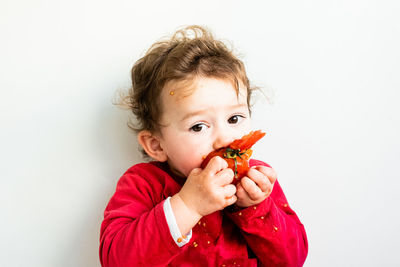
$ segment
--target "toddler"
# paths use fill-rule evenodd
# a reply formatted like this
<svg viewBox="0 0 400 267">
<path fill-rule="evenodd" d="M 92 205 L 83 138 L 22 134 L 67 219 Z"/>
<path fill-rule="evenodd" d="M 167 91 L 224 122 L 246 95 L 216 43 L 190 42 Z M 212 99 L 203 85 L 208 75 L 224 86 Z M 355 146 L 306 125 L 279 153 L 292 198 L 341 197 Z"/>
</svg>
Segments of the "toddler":
<svg viewBox="0 0 400 267">
<path fill-rule="evenodd" d="M 250 160 L 251 168 L 236 186 L 232 184 L 234 173 L 225 160 L 218 156 L 211 159 L 204 169 L 199 167 L 209 152 L 228 145 L 251 131 L 250 99 L 253 89 L 250 84 L 243 64 L 222 41 L 216 40 L 208 30 L 198 26 L 191 26 L 177 31 L 171 38 L 157 42 L 132 67 L 132 87 L 127 101 L 137 120 L 137 124 L 133 126 L 137 133 L 137 139 L 146 157 L 150 157 L 152 161 L 135 165 L 128 169 L 119 180 L 116 190 L 106 208 L 101 228 L 100 245 L 100 259 L 103 267 L 146 266 L 302 266 L 306 258 L 308 247 L 305 230 L 297 216 L 290 207 L 278 182 L 275 171 L 267 164 L 258 160 Z"/>
</svg>

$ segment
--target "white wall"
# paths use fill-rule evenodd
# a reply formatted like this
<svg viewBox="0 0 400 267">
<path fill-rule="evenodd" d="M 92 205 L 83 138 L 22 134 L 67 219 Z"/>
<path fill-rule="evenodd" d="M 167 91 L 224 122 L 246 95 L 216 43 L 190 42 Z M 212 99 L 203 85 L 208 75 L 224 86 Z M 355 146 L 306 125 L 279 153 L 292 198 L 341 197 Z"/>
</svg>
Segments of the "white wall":
<svg viewBox="0 0 400 267">
<path fill-rule="evenodd" d="M 262 128 L 269 133 L 258 145 L 254 155 L 274 165 L 289 200 L 307 228 L 310 250 L 305 266 L 399 266 L 400 218 L 398 214 L 400 177 L 398 167 L 400 143 L 399 97 L 400 81 L 400 4 L 396 1 L 311 1 L 184 1 L 4 0 L 0 2 L 0 117 L 1 121 L 0 142 L 1 181 L 0 190 L 0 266 L 33 266 L 42 267 L 99 266 L 97 253 L 100 223 L 103 211 L 121 174 L 140 159 L 134 135 L 126 127 L 128 113 L 113 106 L 111 102 L 116 89 L 129 87 L 129 68 L 155 40 L 174 31 L 179 25 L 196 24 L 208 25 L 219 37 L 230 40 L 244 56 L 249 75 L 255 83 L 275 92 L 272 106 L 259 97 L 254 110 L 255 128 Z"/>
</svg>

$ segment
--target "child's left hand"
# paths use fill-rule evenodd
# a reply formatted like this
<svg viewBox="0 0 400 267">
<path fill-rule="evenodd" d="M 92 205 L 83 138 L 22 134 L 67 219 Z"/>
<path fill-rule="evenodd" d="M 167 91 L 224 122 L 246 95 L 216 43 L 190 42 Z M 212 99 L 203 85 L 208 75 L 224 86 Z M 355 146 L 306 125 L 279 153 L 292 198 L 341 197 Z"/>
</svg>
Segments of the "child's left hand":
<svg viewBox="0 0 400 267">
<path fill-rule="evenodd" d="M 277 178 L 276 172 L 271 168 L 263 166 L 255 166 L 250 168 L 246 177 L 245 175 L 237 185 L 237 190 L 236 194 L 237 198 L 237 202 L 235 204 L 240 207 L 247 207 L 258 204 L 267 198 L 271 193 L 275 182 Z"/>
</svg>

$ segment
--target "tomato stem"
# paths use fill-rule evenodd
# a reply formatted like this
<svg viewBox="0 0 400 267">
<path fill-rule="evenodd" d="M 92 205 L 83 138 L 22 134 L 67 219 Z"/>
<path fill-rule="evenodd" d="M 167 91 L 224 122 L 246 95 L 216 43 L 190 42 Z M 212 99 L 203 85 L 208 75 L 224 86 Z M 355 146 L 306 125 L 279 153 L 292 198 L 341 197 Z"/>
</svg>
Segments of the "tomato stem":
<svg viewBox="0 0 400 267">
<path fill-rule="evenodd" d="M 237 168 L 237 157 L 242 158 L 241 156 L 245 154 L 247 150 L 244 150 L 242 153 L 240 149 L 238 149 L 226 148 L 224 155 L 223 153 L 224 158 L 233 159 L 234 161 L 234 167 L 235 165 L 234 172 L 236 180 L 238 178 L 237 173 L 238 175 Z"/>
</svg>

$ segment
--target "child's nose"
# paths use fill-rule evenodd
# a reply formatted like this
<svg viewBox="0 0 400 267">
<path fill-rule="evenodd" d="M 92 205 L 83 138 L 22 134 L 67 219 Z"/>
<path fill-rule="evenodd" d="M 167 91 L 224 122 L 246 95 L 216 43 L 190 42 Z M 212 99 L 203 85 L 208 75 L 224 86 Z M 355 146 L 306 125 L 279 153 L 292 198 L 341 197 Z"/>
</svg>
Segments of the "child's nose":
<svg viewBox="0 0 400 267">
<path fill-rule="evenodd" d="M 218 134 L 218 135 L 215 139 L 213 143 L 213 149 L 216 150 L 220 148 L 228 146 L 234 139 L 227 134 L 226 134 L 220 133 L 222 134 Z"/>
</svg>

